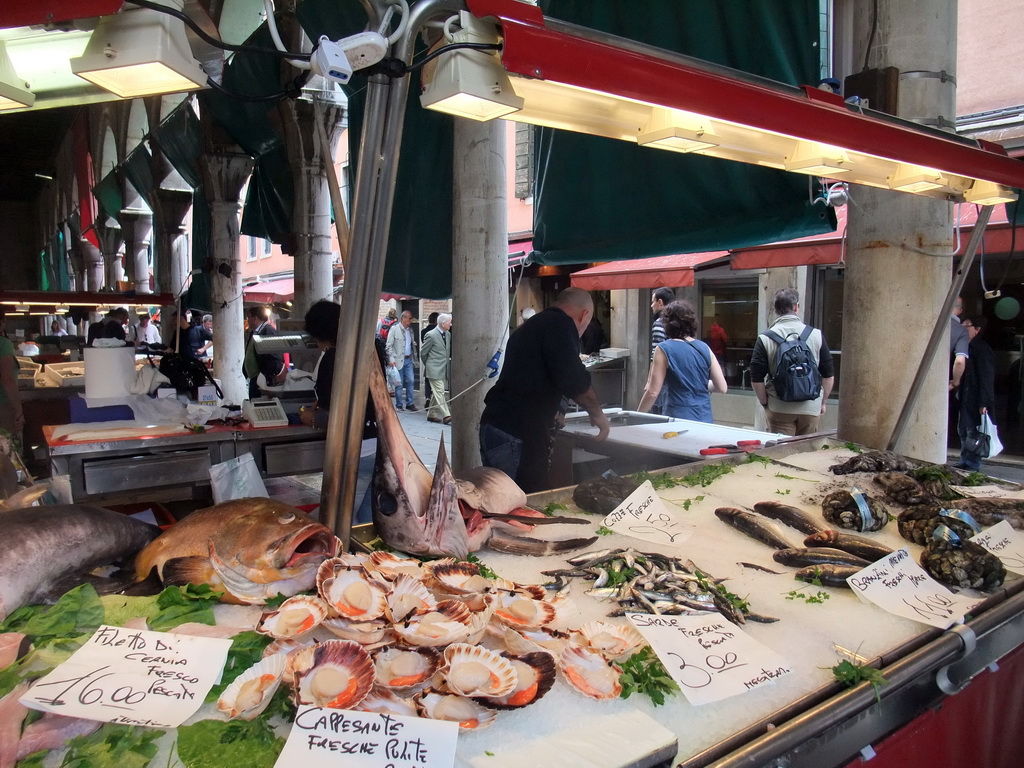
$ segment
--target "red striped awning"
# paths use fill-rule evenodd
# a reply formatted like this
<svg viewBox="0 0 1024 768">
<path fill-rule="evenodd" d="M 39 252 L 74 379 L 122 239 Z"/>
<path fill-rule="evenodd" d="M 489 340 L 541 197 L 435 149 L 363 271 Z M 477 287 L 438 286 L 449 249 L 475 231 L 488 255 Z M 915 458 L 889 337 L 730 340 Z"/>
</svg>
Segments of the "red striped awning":
<svg viewBox="0 0 1024 768">
<path fill-rule="evenodd" d="M 662 287 L 682 287 L 694 285 L 694 270 L 698 267 L 729 256 L 727 251 L 711 252 L 673 255 L 624 261 L 610 262 L 572 273 L 571 284 L 585 290 L 654 289 Z"/>
<path fill-rule="evenodd" d="M 294 279 L 290 277 L 257 283 L 243 288 L 244 301 L 255 303 L 281 303 L 292 301 L 294 297 Z"/>
</svg>

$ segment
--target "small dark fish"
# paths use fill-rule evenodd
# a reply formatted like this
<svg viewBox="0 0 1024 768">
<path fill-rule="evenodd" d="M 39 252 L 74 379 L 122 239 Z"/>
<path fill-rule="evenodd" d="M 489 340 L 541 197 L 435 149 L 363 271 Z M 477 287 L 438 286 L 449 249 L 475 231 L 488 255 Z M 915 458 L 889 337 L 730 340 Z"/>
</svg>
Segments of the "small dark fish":
<svg viewBox="0 0 1024 768">
<path fill-rule="evenodd" d="M 781 572 L 776 571 L 766 567 L 753 563 L 739 561 L 737 564 L 743 567 L 767 573 L 775 575 L 780 575 Z"/>
<path fill-rule="evenodd" d="M 745 534 L 763 543 L 776 549 L 789 549 L 792 543 L 788 541 L 768 523 L 761 517 L 750 512 L 730 507 L 723 507 L 715 510 L 715 515 L 724 522 Z"/>
<path fill-rule="evenodd" d="M 830 530 L 824 522 L 819 522 L 804 510 L 776 501 L 767 501 L 754 504 L 754 511 L 762 515 L 776 520 L 805 534 L 813 534 Z"/>
<path fill-rule="evenodd" d="M 819 583 L 823 586 L 849 588 L 846 579 L 861 571 L 860 567 L 848 565 L 830 564 L 803 567 L 795 573 L 795 579 L 810 583 Z"/>
<path fill-rule="evenodd" d="M 830 530 L 808 536 L 804 541 L 805 547 L 829 547 L 841 550 L 865 559 L 870 562 L 874 562 L 892 553 L 892 549 L 884 545 L 864 537 Z"/>
<path fill-rule="evenodd" d="M 796 567 L 832 564 L 856 566 L 860 569 L 869 565 L 869 561 L 841 550 L 824 547 L 817 547 L 813 548 L 795 548 L 779 550 L 773 554 L 773 559 L 780 564 Z"/>
<path fill-rule="evenodd" d="M 748 621 L 767 624 L 778 622 L 779 618 L 766 615 L 749 612 L 744 615 Z"/>
</svg>

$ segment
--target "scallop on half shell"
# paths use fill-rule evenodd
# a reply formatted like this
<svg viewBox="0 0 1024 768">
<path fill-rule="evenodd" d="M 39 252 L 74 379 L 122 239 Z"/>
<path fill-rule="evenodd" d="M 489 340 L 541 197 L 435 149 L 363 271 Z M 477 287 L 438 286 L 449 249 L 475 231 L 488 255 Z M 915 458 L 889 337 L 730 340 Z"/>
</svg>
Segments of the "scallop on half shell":
<svg viewBox="0 0 1024 768">
<path fill-rule="evenodd" d="M 217 708 L 231 719 L 252 720 L 257 717 L 266 709 L 281 683 L 286 663 L 286 654 L 280 653 L 264 658 L 242 673 L 223 691 L 217 702 Z"/>
<path fill-rule="evenodd" d="M 578 646 L 570 645 L 563 650 L 558 659 L 558 668 L 571 686 L 588 697 L 596 699 L 609 699 L 618 697 L 622 690 L 620 679 L 622 672 L 620 668 L 608 661 L 597 652 Z"/>
<path fill-rule="evenodd" d="M 290 661 L 294 668 L 295 690 L 297 703 L 314 705 L 328 708 L 349 709 L 359 704 L 369 693 L 375 682 L 375 675 L 373 663 L 367 651 L 357 643 L 343 640 L 328 640 L 308 650 L 312 652 L 299 651 L 293 654 Z"/>
<path fill-rule="evenodd" d="M 329 606 L 339 615 L 349 620 L 370 621 L 383 616 L 386 607 L 388 585 L 370 578 L 361 568 L 325 568 L 330 561 L 326 561 L 321 567 L 317 577 L 318 591 Z"/>
<path fill-rule="evenodd" d="M 622 625 L 601 621 L 593 621 L 585 624 L 579 628 L 579 638 L 583 640 L 586 646 L 599 653 L 607 659 L 612 660 L 629 655 L 642 646 L 646 645 L 646 641 L 636 628 L 631 625 Z"/>
<path fill-rule="evenodd" d="M 426 717 L 432 719 L 458 722 L 460 729 L 471 730 L 483 728 L 492 724 L 496 716 L 495 710 L 486 707 L 471 699 L 464 698 L 460 696 L 440 694 L 431 692 L 421 696 L 418 701 L 421 713 Z"/>
<path fill-rule="evenodd" d="M 265 614 L 256 630 L 277 639 L 287 639 L 299 637 L 319 626 L 328 615 L 328 605 L 318 598 L 307 595 L 297 595 L 286 600 L 275 610 Z"/>
<path fill-rule="evenodd" d="M 463 641 L 470 633 L 471 612 L 464 602 L 456 600 L 443 600 L 438 603 L 433 610 L 417 615 L 394 627 L 395 632 L 404 643 L 415 646 L 442 646 Z"/>
<path fill-rule="evenodd" d="M 544 696 L 553 685 L 556 675 L 556 664 L 553 656 L 545 652 L 532 652 L 519 657 L 506 653 L 502 655 L 509 660 L 516 673 L 517 681 L 515 688 L 508 694 L 498 697 L 474 697 L 477 701 L 485 705 L 499 710 L 521 708 L 534 703 Z"/>
<path fill-rule="evenodd" d="M 445 665 L 442 671 L 445 682 L 452 692 L 462 696 L 502 697 L 509 694 L 515 689 L 517 681 L 516 673 L 510 661 L 496 652 L 480 646 L 461 643 L 454 643 L 444 650 Z"/>
<path fill-rule="evenodd" d="M 406 696 L 419 692 L 429 684 L 431 678 L 441 665 L 442 659 L 441 654 L 431 648 L 423 648 L 408 650 L 393 647 L 380 651 L 374 659 L 377 687 L 391 691 L 400 696 Z"/>
</svg>

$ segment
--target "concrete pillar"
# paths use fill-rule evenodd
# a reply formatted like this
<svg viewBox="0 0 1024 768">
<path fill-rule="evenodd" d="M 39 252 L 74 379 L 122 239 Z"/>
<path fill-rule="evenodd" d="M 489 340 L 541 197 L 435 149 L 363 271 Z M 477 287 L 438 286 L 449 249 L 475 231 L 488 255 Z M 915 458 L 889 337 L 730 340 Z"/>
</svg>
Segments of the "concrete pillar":
<svg viewBox="0 0 1024 768">
<path fill-rule="evenodd" d="M 96 287 L 96 291 L 102 288 L 113 291 L 117 290 L 118 282 L 124 280 L 124 273 L 121 249 L 123 242 L 122 232 L 118 223 L 110 219 L 106 225 L 95 227 L 100 243 L 100 250 L 102 254 L 103 271 L 101 283 Z"/>
<path fill-rule="evenodd" d="M 239 250 L 239 217 L 241 208 L 240 193 L 252 170 L 253 160 L 247 155 L 229 152 L 206 152 L 201 158 L 201 166 L 211 214 L 211 237 L 210 250 L 214 335 L 214 376 L 220 380 L 225 401 L 241 404 L 248 396 L 248 389 L 243 375 L 244 341 L 241 265 Z"/>
<path fill-rule="evenodd" d="M 192 190 L 158 188 L 155 193 L 154 226 L 156 237 L 156 254 L 155 263 L 157 291 L 177 297 L 183 292 L 189 271 L 189 260 L 187 230 L 183 223 L 192 206 Z M 177 323 L 172 316 L 177 306 L 171 305 L 162 307 L 161 314 L 161 335 L 163 339 L 174 341 Z"/>
<path fill-rule="evenodd" d="M 311 305 L 321 299 L 330 299 L 333 294 L 333 268 L 331 202 L 326 173 L 325 161 L 333 163 L 334 157 L 324 158 L 317 137 L 315 122 L 318 118 L 313 104 L 303 100 L 291 100 L 286 123 L 286 143 L 293 172 L 295 195 L 291 229 L 294 237 L 285 249 L 294 257 L 294 282 L 295 290 L 292 313 L 296 317 L 302 317 Z M 328 145 L 334 147 L 343 125 L 341 108 L 327 106 L 323 108 Z"/>
<path fill-rule="evenodd" d="M 952 265 L 950 256 L 928 255 L 949 253 L 952 246 L 952 209 L 949 203 L 908 194 L 853 186 L 849 214 L 844 303 L 843 362 L 838 437 L 881 449 L 886 446 L 951 282 Z M 895 66 L 901 71 L 956 71 L 956 0 L 879 0 L 877 28 L 872 35 L 872 5 L 866 2 L 855 6 L 853 61 L 863 62 L 868 40 L 874 38 L 867 59 L 869 67 Z M 943 336 L 912 418 L 895 450 L 908 456 L 939 463 L 946 461 L 948 341 Z M 927 77 L 900 78 L 899 116 L 922 121 L 940 116 L 951 121 L 955 113 L 954 84 Z"/>
<path fill-rule="evenodd" d="M 626 387 L 624 405 L 625 409 L 635 409 L 641 399 L 646 383 L 650 362 L 650 332 L 653 318 L 650 309 L 652 290 L 619 289 L 610 291 L 611 316 L 609 334 L 609 346 L 627 348 L 632 351 L 626 367 Z"/>
<path fill-rule="evenodd" d="M 83 237 L 79 239 L 79 247 L 81 251 L 83 260 L 83 289 L 88 292 L 98 292 L 103 286 L 103 259 L 101 251 L 87 239 Z"/>
<path fill-rule="evenodd" d="M 453 395 L 472 387 L 452 403 L 452 464 L 455 471 L 480 465 L 478 429 L 485 396 L 494 381 L 489 379 L 477 386 L 473 386 L 487 371 L 486 365 L 496 350 L 504 347 L 508 314 L 508 251 L 505 122 L 499 120 L 484 122 L 456 118 L 454 128 L 453 209 L 453 360 L 450 390 Z"/>
<path fill-rule="evenodd" d="M 153 214 L 147 209 L 140 208 L 121 211 L 122 232 L 124 236 L 127 269 L 133 290 L 139 294 L 152 294 L 149 260 L 150 248 L 153 231 Z"/>
</svg>

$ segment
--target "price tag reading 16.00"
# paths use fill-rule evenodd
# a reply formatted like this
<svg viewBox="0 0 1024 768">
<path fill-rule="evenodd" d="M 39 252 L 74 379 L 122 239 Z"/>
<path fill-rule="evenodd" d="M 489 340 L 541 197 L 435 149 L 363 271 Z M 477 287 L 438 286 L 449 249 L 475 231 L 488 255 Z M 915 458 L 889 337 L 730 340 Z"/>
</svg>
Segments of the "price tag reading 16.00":
<svg viewBox="0 0 1024 768">
<path fill-rule="evenodd" d="M 25 706 L 62 715 L 115 723 L 163 728 L 176 727 L 197 711 L 211 688 L 220 677 L 232 641 L 225 639 L 194 637 L 142 630 L 132 630 L 104 625 L 69 659 L 39 681 L 20 700 Z"/>
</svg>

